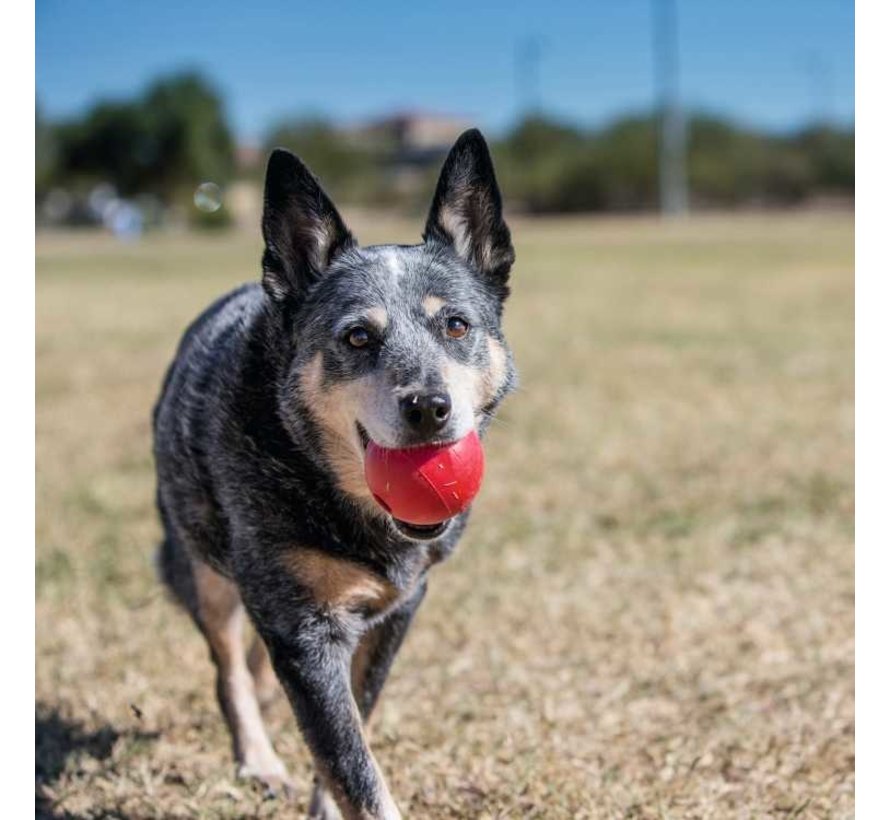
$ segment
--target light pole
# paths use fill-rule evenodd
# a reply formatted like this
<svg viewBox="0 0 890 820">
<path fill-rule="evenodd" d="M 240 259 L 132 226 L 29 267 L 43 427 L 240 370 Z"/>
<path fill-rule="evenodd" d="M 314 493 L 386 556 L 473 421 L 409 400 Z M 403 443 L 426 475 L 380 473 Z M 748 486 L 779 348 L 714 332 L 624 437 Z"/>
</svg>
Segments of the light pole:
<svg viewBox="0 0 890 820">
<path fill-rule="evenodd" d="M 530 36 L 517 43 L 515 51 L 515 64 L 517 91 L 517 98 L 519 102 L 520 116 L 530 116 L 539 114 L 541 109 L 539 73 L 540 75 L 541 42 L 539 38 L 534 36 Z"/>
<path fill-rule="evenodd" d="M 660 205 L 663 215 L 684 215 L 688 210 L 687 174 L 686 169 L 686 124 L 679 98 L 679 69 L 676 0 L 653 0 L 653 28 L 655 79 L 657 98 L 656 108 L 659 124 L 659 183 Z"/>
</svg>

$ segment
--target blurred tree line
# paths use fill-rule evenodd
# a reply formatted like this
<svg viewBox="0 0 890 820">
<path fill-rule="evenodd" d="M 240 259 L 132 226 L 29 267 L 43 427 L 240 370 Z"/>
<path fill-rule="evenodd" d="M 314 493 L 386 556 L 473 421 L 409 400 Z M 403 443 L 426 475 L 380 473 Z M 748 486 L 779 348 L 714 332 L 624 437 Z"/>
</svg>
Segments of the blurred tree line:
<svg viewBox="0 0 890 820">
<path fill-rule="evenodd" d="M 85 191 L 99 183 L 110 183 L 120 196 L 152 195 L 166 207 L 187 203 L 199 183 L 211 181 L 223 186 L 240 176 L 260 181 L 263 161 L 238 167 L 236 146 L 220 96 L 202 75 L 187 73 L 159 79 L 134 100 L 99 103 L 77 120 L 51 124 L 36 110 L 36 190 L 38 203 L 53 189 Z M 658 126 L 654 116 L 627 116 L 595 132 L 541 116 L 524 118 L 492 146 L 505 198 L 513 209 L 536 213 L 655 209 L 658 201 Z M 688 174 L 692 205 L 708 207 L 798 203 L 821 194 L 853 196 L 855 180 L 854 131 L 819 124 L 792 134 L 776 135 L 743 128 L 715 116 L 693 115 L 688 120 Z M 260 154 L 282 144 L 302 156 L 339 201 L 414 209 L 423 208 L 442 156 L 422 165 L 403 168 L 396 145 L 343 130 L 321 117 L 282 122 L 270 129 Z"/>
<path fill-rule="evenodd" d="M 626 117 L 597 132 L 588 132 L 541 117 L 526 119 L 494 147 L 499 176 L 510 199 L 524 209 L 533 213 L 654 209 L 658 203 L 658 123 L 654 117 Z M 853 131 L 818 125 L 790 135 L 772 135 L 741 128 L 725 120 L 705 115 L 692 115 L 687 122 L 688 149 L 687 166 L 690 194 L 693 204 L 706 207 L 773 204 L 791 205 L 819 195 L 853 195 L 855 183 L 855 141 Z"/>
<path fill-rule="evenodd" d="M 63 188 L 75 195 L 82 194 L 101 183 L 113 185 L 116 194 L 124 197 L 151 196 L 164 207 L 186 206 L 198 183 L 209 180 L 226 183 L 235 173 L 235 142 L 229 127 L 220 96 L 200 74 L 187 73 L 159 79 L 134 100 L 98 103 L 81 118 L 56 124 L 47 122 L 37 107 L 36 134 L 36 193 L 38 201 L 53 188 Z M 225 211 L 212 219 L 225 222 Z"/>
</svg>

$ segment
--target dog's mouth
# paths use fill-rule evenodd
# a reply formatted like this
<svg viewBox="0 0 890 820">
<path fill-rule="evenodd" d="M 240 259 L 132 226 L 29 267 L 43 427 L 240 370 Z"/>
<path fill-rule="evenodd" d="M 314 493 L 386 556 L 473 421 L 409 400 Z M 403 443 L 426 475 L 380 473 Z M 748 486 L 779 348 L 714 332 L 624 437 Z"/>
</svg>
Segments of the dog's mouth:
<svg viewBox="0 0 890 820">
<path fill-rule="evenodd" d="M 436 524 L 426 525 L 412 524 L 395 518 L 378 498 L 377 501 L 383 509 L 387 509 L 389 517 L 397 531 L 409 538 L 420 541 L 432 540 L 441 536 L 447 530 L 451 523 L 451 519 Z M 365 429 L 360 423 L 356 422 L 357 431 L 363 452 L 365 452 L 371 440 L 369 435 Z"/>
<path fill-rule="evenodd" d="M 420 541 L 431 540 L 441 536 L 451 524 L 451 518 L 445 521 L 434 525 L 420 525 L 410 524 L 395 518 L 391 517 L 396 529 L 411 539 Z"/>
</svg>

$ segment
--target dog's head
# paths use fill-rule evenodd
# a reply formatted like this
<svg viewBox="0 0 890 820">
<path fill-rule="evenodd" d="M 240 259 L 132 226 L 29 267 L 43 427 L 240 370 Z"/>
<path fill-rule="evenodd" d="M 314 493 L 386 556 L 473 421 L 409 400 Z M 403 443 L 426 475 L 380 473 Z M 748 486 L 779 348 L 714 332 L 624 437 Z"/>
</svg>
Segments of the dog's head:
<svg viewBox="0 0 890 820">
<path fill-rule="evenodd" d="M 463 133 L 445 161 L 420 245 L 359 246 L 319 183 L 297 157 L 278 149 L 270 157 L 265 185 L 263 285 L 275 312 L 286 318 L 281 327 L 288 327 L 285 375 L 279 393 L 281 413 L 292 434 L 310 442 L 343 491 L 380 514 L 363 479 L 363 457 L 369 438 L 387 448 L 457 440 L 474 429 L 483 433 L 496 407 L 516 382 L 512 358 L 501 331 L 501 315 L 514 254 L 489 153 L 482 135 L 476 130 Z"/>
</svg>

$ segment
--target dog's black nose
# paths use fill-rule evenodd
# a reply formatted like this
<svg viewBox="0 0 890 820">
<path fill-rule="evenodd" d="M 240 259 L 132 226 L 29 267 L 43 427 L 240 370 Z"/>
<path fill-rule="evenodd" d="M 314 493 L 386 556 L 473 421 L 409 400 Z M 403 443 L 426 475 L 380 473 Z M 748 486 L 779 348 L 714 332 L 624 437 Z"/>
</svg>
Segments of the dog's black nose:
<svg viewBox="0 0 890 820">
<path fill-rule="evenodd" d="M 451 399 L 446 393 L 428 393 L 426 394 L 413 394 L 400 400 L 400 409 L 403 418 L 411 430 L 423 437 L 431 436 L 442 429 L 448 421 L 451 413 Z"/>
</svg>

